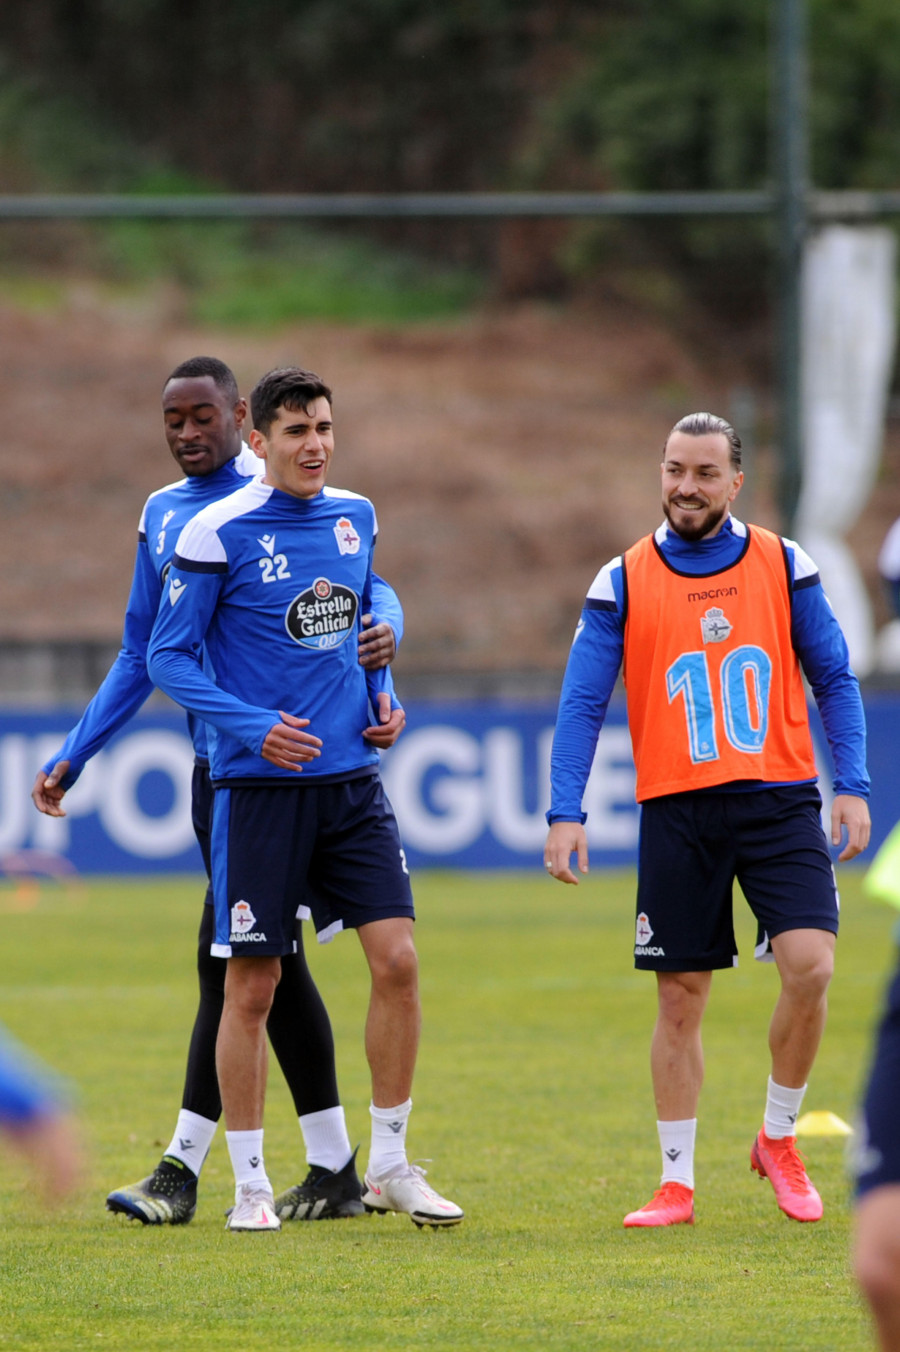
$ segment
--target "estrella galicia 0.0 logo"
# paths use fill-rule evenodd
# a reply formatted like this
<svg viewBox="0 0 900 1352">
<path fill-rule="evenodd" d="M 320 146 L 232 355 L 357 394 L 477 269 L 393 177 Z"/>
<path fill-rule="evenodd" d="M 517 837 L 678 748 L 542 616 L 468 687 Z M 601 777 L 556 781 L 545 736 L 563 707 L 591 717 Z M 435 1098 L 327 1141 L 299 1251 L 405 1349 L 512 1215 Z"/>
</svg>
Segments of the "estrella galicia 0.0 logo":
<svg viewBox="0 0 900 1352">
<path fill-rule="evenodd" d="M 321 651 L 338 647 L 355 629 L 360 600 L 353 590 L 341 584 L 334 583 L 321 576 L 308 588 L 292 599 L 285 616 L 285 627 L 293 640 L 305 647 Z"/>
</svg>

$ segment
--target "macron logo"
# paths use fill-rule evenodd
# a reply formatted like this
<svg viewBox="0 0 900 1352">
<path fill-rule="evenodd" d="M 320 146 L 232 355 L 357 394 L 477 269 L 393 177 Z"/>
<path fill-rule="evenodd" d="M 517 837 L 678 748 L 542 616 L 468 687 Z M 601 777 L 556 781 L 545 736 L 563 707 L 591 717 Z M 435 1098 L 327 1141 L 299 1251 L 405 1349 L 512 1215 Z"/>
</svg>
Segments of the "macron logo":
<svg viewBox="0 0 900 1352">
<path fill-rule="evenodd" d="M 271 534 L 258 538 L 258 542 L 268 555 L 272 557 L 274 553 L 275 543 L 275 535 Z"/>
<path fill-rule="evenodd" d="M 170 583 L 169 596 L 170 603 L 173 607 L 181 595 L 186 589 L 186 583 L 182 582 L 178 578 L 173 578 Z"/>
</svg>

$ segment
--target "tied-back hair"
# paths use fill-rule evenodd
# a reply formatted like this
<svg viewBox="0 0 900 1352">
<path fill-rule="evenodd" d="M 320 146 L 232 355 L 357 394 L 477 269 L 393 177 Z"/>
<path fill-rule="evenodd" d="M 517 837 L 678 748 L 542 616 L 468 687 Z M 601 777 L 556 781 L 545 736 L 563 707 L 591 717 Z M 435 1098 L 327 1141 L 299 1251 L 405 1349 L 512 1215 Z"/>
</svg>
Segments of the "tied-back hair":
<svg viewBox="0 0 900 1352">
<path fill-rule="evenodd" d="M 732 425 L 723 418 L 708 412 L 703 411 L 687 415 L 680 419 L 670 431 L 669 436 L 677 432 L 696 437 L 712 434 L 723 434 L 729 442 L 731 467 L 736 471 L 741 470 L 742 454 L 742 445 L 740 437 Z"/>
</svg>

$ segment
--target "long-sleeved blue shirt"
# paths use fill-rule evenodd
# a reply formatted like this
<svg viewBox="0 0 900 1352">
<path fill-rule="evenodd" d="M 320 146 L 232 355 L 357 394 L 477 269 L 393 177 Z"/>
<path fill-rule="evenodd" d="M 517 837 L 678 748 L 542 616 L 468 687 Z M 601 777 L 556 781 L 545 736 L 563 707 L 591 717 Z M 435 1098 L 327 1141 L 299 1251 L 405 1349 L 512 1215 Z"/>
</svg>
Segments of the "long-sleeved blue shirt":
<svg viewBox="0 0 900 1352">
<path fill-rule="evenodd" d="M 372 558 L 377 529 L 374 507 L 365 497 L 327 487 L 310 499 L 299 498 L 257 480 L 203 511 L 184 527 L 178 541 L 147 655 L 153 682 L 209 726 L 210 769 L 213 782 L 298 780 L 296 772 L 277 767 L 261 757 L 263 743 L 283 711 L 310 720 L 308 731 L 322 739 L 321 756 L 303 766 L 303 780 L 335 780 L 374 770 L 379 754 L 361 735 L 370 722 L 369 705 L 380 690 L 393 694 L 389 669 L 366 673 L 358 663 L 359 616 L 370 607 Z M 216 677 L 213 681 L 205 666 L 204 655 Z"/>
<path fill-rule="evenodd" d="M 625 604 L 622 559 L 619 555 L 599 571 L 589 590 L 576 631 L 562 687 L 551 762 L 551 804 L 548 821 L 583 821 L 582 799 L 595 754 L 597 740 L 622 663 L 624 650 Z M 835 766 L 834 791 L 867 798 L 870 784 L 865 764 L 865 721 L 858 683 L 850 667 L 846 641 L 822 587 L 816 565 L 794 541 L 784 540 L 791 573 L 792 597 L 792 643 L 819 710 Z M 700 577 L 710 577 L 735 564 L 746 543 L 746 527 L 730 515 L 716 535 L 694 542 L 684 540 L 664 522 L 654 536 L 666 560 L 680 572 Z"/>
<path fill-rule="evenodd" d="M 262 472 L 262 461 L 245 445 L 239 454 L 210 475 L 186 477 L 151 494 L 142 510 L 138 533 L 138 545 L 121 646 L 116 660 L 76 726 L 70 731 L 62 747 L 42 767 L 47 774 L 60 759 L 71 763 L 61 787 L 69 789 L 88 762 L 138 711 L 154 688 L 147 670 L 147 648 L 177 539 L 186 523 L 203 508 L 226 497 Z M 399 645 L 403 631 L 403 613 L 398 597 L 386 582 L 373 575 L 371 600 L 375 622 L 389 622 Z M 197 761 L 204 764 L 208 755 L 206 729 L 202 721 L 189 714 L 188 722 Z"/>
</svg>

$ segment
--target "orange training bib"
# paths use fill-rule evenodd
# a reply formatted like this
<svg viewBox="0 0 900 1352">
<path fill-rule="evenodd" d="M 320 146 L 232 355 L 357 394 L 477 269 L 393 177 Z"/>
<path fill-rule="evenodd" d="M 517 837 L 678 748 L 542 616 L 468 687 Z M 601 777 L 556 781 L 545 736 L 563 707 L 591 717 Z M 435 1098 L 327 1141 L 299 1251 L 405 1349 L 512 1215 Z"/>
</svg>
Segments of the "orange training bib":
<svg viewBox="0 0 900 1352">
<path fill-rule="evenodd" d="M 739 560 L 727 570 L 703 578 L 678 574 L 664 559 L 652 536 L 645 537 L 625 553 L 623 563 L 627 592 L 623 671 L 637 780 L 637 801 L 744 779 L 778 783 L 808 780 L 817 776 L 800 667 L 791 642 L 791 605 L 786 555 L 778 535 L 753 526 Z"/>
</svg>

